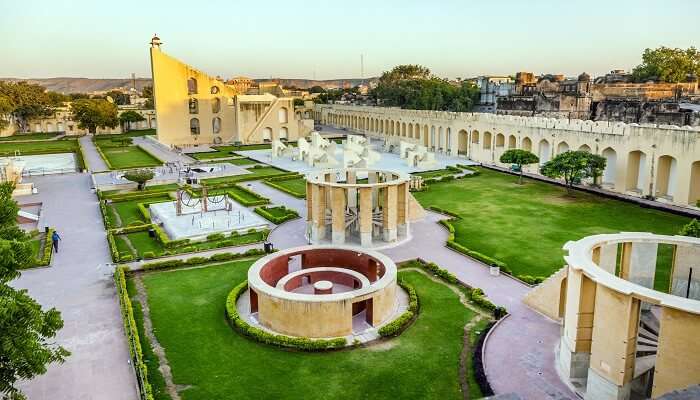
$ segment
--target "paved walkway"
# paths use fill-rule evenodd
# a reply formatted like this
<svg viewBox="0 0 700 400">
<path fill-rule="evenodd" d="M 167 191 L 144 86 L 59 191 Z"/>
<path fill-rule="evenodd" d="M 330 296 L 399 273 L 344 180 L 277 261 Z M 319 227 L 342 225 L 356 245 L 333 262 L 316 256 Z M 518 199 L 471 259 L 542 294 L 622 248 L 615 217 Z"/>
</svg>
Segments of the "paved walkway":
<svg viewBox="0 0 700 400">
<path fill-rule="evenodd" d="M 61 311 L 65 324 L 56 337 L 56 342 L 66 347 L 72 354 L 63 365 L 50 365 L 47 373 L 21 385 L 30 400 L 93 400 L 133 400 L 137 398 L 136 382 L 132 368 L 129 363 L 129 355 L 111 270 L 106 265 L 110 258 L 97 200 L 90 190 L 91 180 L 87 173 L 29 178 L 38 188 L 40 194 L 18 197 L 20 203 L 43 201 L 43 209 L 39 224 L 40 229 L 48 225 L 56 228 L 62 239 L 58 253 L 53 256 L 52 267 L 23 271 L 21 277 L 12 283 L 15 287 L 28 289 L 30 295 L 46 308 L 55 307 Z"/>
<path fill-rule="evenodd" d="M 196 163 L 196 160 L 185 155 L 171 150 L 165 146 L 148 139 L 145 137 L 133 137 L 133 143 L 144 149 L 147 152 L 153 155 L 164 162 L 172 162 L 186 164 Z"/>
<path fill-rule="evenodd" d="M 81 136 L 79 139 L 80 145 L 83 151 L 83 155 L 87 164 L 89 171 L 94 172 L 104 171 L 108 171 L 109 168 L 97 150 L 97 149 L 92 140 L 92 136 Z"/>
<path fill-rule="evenodd" d="M 445 247 L 448 232 L 436 222 L 446 217 L 429 211 L 424 220 L 411 225 L 412 240 L 399 246 L 381 251 L 396 261 L 402 261 L 419 258 L 436 263 L 455 274 L 460 281 L 475 287 L 480 287 L 493 302 L 508 309 L 510 316 L 501 322 L 491 334 L 486 347 L 485 368 L 491 385 L 496 394 L 517 393 L 524 399 L 538 400 L 547 399 L 577 399 L 576 395 L 560 380 L 555 369 L 555 349 L 559 339 L 560 325 L 531 310 L 521 300 L 530 288 L 504 275 L 497 277 L 491 276 L 486 266 Z M 307 244 L 305 236 L 305 217 L 283 224 L 270 234 L 270 241 L 279 249 Z M 305 204 L 301 208 L 298 199 L 258 182 L 254 182 L 252 189 L 270 198 L 273 203 L 283 204 L 295 209 L 302 215 L 306 214 Z M 258 184 L 267 188 L 264 192 Z"/>
</svg>

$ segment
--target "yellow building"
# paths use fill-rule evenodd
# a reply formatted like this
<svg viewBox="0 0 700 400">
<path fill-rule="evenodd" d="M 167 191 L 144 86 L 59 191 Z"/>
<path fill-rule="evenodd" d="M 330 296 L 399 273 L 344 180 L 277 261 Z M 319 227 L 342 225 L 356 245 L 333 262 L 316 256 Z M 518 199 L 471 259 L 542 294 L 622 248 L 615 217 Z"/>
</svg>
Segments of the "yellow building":
<svg viewBox="0 0 700 400">
<path fill-rule="evenodd" d="M 172 146 L 191 146 L 201 144 L 218 144 L 232 142 L 239 142 L 245 144 L 270 142 L 275 139 L 295 141 L 300 137 L 305 136 L 313 130 L 313 119 L 300 119 L 294 114 L 293 98 L 277 97 L 268 93 L 256 95 L 248 95 L 240 90 L 247 85 L 229 85 L 219 79 L 210 76 L 162 52 L 160 38 L 154 37 L 151 42 L 151 60 L 154 97 L 158 127 L 157 131 L 158 139 L 161 143 Z"/>
</svg>

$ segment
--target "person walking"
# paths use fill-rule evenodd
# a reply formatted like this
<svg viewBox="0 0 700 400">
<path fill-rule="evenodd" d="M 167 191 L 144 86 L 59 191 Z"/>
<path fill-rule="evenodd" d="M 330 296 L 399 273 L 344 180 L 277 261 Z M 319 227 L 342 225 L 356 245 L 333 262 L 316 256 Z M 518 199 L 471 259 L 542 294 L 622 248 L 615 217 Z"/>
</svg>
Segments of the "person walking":
<svg viewBox="0 0 700 400">
<path fill-rule="evenodd" d="M 56 231 L 54 231 L 51 238 L 53 246 L 55 252 L 58 253 L 58 243 L 61 239 L 61 238 Z"/>
</svg>

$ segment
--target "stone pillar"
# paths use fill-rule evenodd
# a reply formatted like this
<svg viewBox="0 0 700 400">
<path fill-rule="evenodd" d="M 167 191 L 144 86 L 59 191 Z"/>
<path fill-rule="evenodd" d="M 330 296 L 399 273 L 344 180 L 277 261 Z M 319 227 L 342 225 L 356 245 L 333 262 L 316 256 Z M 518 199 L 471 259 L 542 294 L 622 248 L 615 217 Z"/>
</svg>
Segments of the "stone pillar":
<svg viewBox="0 0 700 400">
<path fill-rule="evenodd" d="M 353 188 L 348 188 L 347 193 L 347 203 L 349 208 L 357 208 L 357 189 Z M 347 184 L 356 184 L 356 171 L 348 171 L 346 181 Z"/>
<path fill-rule="evenodd" d="M 659 321 L 660 325 L 659 337 L 652 392 L 652 398 L 656 398 L 672 390 L 681 389 L 698 383 L 698 377 L 700 377 L 700 351 L 696 351 L 700 346 L 700 315 L 693 314 L 667 307 L 662 307 Z"/>
<path fill-rule="evenodd" d="M 341 187 L 332 187 L 331 205 L 332 227 L 332 244 L 345 244 L 345 225 L 346 203 L 346 190 Z"/>
<path fill-rule="evenodd" d="M 326 204 L 326 192 L 325 187 L 320 185 L 314 185 L 314 188 L 312 198 L 314 199 L 313 210 L 312 239 L 313 241 L 317 242 L 325 238 L 325 226 Z"/>
<path fill-rule="evenodd" d="M 658 244 L 656 243 L 635 242 L 632 244 L 631 261 L 628 279 L 629 281 L 651 289 L 654 289 L 654 278 L 656 267 Z"/>
<path fill-rule="evenodd" d="M 383 188 L 383 205 L 382 209 L 383 213 L 383 235 L 384 241 L 388 242 L 397 241 L 397 188 L 396 184 L 391 186 L 387 186 Z"/>
<path fill-rule="evenodd" d="M 373 209 L 372 204 L 372 188 L 367 187 L 358 189 L 360 193 L 359 216 L 358 214 L 359 222 L 359 226 L 361 245 L 364 247 L 370 247 L 372 244 L 372 213 Z"/>
<path fill-rule="evenodd" d="M 306 218 L 307 222 L 309 222 L 313 220 L 313 211 L 312 207 L 314 200 L 313 196 L 314 190 L 314 185 L 311 183 L 307 181 L 306 184 L 306 199 L 307 213 Z"/>
<path fill-rule="evenodd" d="M 596 292 L 596 283 L 587 277 L 581 271 L 568 267 L 564 323 L 564 332 L 561 338 L 559 359 L 563 374 L 568 379 L 581 381 L 586 379 L 589 367 Z"/>
<path fill-rule="evenodd" d="M 685 246 L 677 245 L 674 250 L 671 283 L 671 293 L 677 296 L 684 297 L 688 296 L 690 299 L 700 300 L 700 247 L 694 246 Z M 688 289 L 689 281 L 690 276 L 690 287 Z M 691 274 L 691 267 L 692 269 L 692 277 Z"/>
<path fill-rule="evenodd" d="M 375 172 L 370 172 L 372 171 L 368 172 L 368 182 L 369 184 L 373 184 L 378 182 L 378 174 Z M 373 210 L 376 206 L 377 208 L 378 200 L 378 191 L 373 191 L 372 194 L 372 206 Z"/>
<path fill-rule="evenodd" d="M 616 270 L 617 258 L 617 244 L 610 244 L 608 245 L 602 245 L 594 249 L 592 258 L 595 263 L 603 269 L 613 275 L 615 275 Z"/>
<path fill-rule="evenodd" d="M 404 183 L 397 186 L 397 226 L 398 236 L 404 237 L 407 236 L 408 232 L 408 183 Z"/>
<path fill-rule="evenodd" d="M 617 292 L 602 285 L 598 285 L 596 290 L 595 303 L 595 309 L 605 311 L 594 314 L 592 341 L 590 362 L 585 399 L 596 400 L 616 400 L 629 398 L 631 387 L 631 382 L 634 377 L 635 367 L 636 343 L 639 325 L 640 305 L 640 300 L 628 295 Z"/>
</svg>

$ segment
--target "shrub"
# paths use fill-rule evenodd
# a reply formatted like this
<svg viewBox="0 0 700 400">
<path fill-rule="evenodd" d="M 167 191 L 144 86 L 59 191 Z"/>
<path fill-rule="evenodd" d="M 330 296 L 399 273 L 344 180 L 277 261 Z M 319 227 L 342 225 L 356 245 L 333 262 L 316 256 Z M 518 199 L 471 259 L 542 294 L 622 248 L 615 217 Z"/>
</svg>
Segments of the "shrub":
<svg viewBox="0 0 700 400">
<path fill-rule="evenodd" d="M 541 276 L 537 276 L 537 277 L 529 275 L 518 275 L 517 278 L 526 283 L 530 285 L 535 285 L 540 283 L 544 281 L 546 278 Z"/>
<path fill-rule="evenodd" d="M 36 260 L 35 266 L 47 266 L 50 264 L 53 250 L 52 237 L 54 230 L 53 228 L 49 228 L 45 235 L 41 256 L 41 257 Z"/>
<path fill-rule="evenodd" d="M 149 169 L 138 169 L 134 170 L 131 170 L 124 173 L 124 179 L 137 183 L 138 187 L 138 190 L 143 190 L 145 186 L 146 182 L 154 177 L 154 172 Z"/>
<path fill-rule="evenodd" d="M 207 240 L 215 241 L 222 240 L 226 237 L 225 236 L 223 233 L 215 233 L 207 236 Z"/>
<path fill-rule="evenodd" d="M 124 254 L 120 254 L 119 259 L 120 262 L 128 262 L 133 261 L 134 257 L 130 254 L 122 253 Z"/>
<path fill-rule="evenodd" d="M 254 211 L 258 214 L 262 216 L 266 219 L 278 225 L 282 223 L 299 217 L 298 213 L 291 209 L 287 209 L 285 206 L 271 207 L 260 206 L 255 208 Z M 285 213 L 281 216 L 276 215 L 272 213 L 274 210 Z"/>
<path fill-rule="evenodd" d="M 409 305 L 407 310 L 394 320 L 380 328 L 378 334 L 383 337 L 396 336 L 405 330 L 413 319 L 418 314 L 419 306 L 417 293 L 413 287 L 402 280 L 400 280 L 396 283 L 405 290 L 406 290 L 409 296 Z"/>
<path fill-rule="evenodd" d="M 436 263 L 421 263 L 423 267 L 432 273 L 432 274 L 437 276 L 450 283 L 457 283 L 458 281 L 455 275 L 448 271 L 439 267 Z"/>
<path fill-rule="evenodd" d="M 241 294 L 247 289 L 248 285 L 247 281 L 244 281 L 232 289 L 226 300 L 226 314 L 231 324 L 242 334 L 262 343 L 276 346 L 294 348 L 307 351 L 321 351 L 342 348 L 346 346 L 347 340 L 343 337 L 328 339 L 313 339 L 298 337 L 293 337 L 275 334 L 266 331 L 248 324 L 239 314 L 236 308 L 236 303 Z"/>
<path fill-rule="evenodd" d="M 151 251 L 148 251 L 143 253 L 143 258 L 146 259 L 151 259 L 156 257 L 155 253 Z"/>
</svg>

